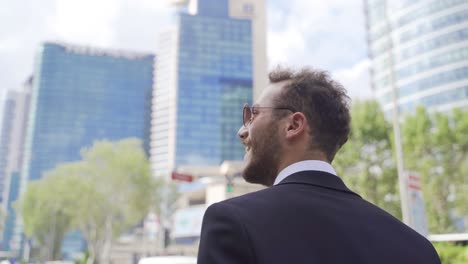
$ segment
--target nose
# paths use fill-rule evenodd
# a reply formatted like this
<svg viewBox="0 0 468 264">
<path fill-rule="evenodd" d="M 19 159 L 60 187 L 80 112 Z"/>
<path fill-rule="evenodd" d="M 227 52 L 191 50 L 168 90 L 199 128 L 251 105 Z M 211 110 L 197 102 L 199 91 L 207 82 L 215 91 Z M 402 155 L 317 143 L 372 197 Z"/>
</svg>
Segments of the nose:
<svg viewBox="0 0 468 264">
<path fill-rule="evenodd" d="M 238 136 L 242 142 L 244 142 L 248 136 L 248 130 L 245 126 L 241 126 L 237 134 L 238 134 Z"/>
</svg>

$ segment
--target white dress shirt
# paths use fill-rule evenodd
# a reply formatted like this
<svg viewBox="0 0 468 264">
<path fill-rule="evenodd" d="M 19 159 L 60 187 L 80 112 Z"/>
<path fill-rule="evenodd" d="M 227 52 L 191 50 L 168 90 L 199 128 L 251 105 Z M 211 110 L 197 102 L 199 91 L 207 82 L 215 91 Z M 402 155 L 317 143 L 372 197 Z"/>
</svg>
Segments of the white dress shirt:
<svg viewBox="0 0 468 264">
<path fill-rule="evenodd" d="M 290 165 L 282 170 L 278 175 L 275 180 L 274 185 L 276 185 L 286 178 L 288 176 L 301 171 L 321 171 L 326 172 L 332 174 L 336 176 L 336 173 L 332 166 L 328 163 L 323 161 L 315 160 L 306 160 L 298 162 L 297 162 Z"/>
</svg>

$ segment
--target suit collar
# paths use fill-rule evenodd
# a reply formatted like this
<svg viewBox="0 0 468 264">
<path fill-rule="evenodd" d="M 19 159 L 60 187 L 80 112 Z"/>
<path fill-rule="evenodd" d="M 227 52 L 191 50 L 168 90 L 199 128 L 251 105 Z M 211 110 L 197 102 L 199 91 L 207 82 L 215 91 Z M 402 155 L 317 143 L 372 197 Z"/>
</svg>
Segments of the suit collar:
<svg viewBox="0 0 468 264">
<path fill-rule="evenodd" d="M 303 171 L 295 173 L 287 177 L 277 185 L 290 184 L 307 184 L 325 188 L 332 189 L 343 192 L 354 194 L 360 197 L 359 195 L 353 192 L 349 189 L 347 187 L 341 179 L 335 175 L 326 172 L 320 171 L 309 171 Z"/>
<path fill-rule="evenodd" d="M 331 174 L 336 175 L 336 173 L 332 166 L 328 163 L 324 161 L 316 160 L 304 160 L 292 164 L 288 166 L 281 171 L 276 178 L 274 182 L 274 186 L 284 180 L 288 176 L 301 171 L 320 171 L 327 172 Z"/>
</svg>

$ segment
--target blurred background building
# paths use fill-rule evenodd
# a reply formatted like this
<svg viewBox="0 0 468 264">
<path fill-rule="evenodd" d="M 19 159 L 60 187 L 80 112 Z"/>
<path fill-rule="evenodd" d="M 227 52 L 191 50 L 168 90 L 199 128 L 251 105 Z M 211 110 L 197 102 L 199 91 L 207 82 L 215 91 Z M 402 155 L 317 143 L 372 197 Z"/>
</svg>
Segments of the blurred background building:
<svg viewBox="0 0 468 264">
<path fill-rule="evenodd" d="M 202 167 L 181 167 L 179 171 L 190 173 L 195 177 L 194 184 L 189 184 L 181 185 L 182 194 L 175 205 L 176 209 L 171 217 L 171 244 L 167 250 L 181 252 L 188 255 L 195 255 L 197 254 L 203 217 L 207 207 L 214 203 L 219 202 L 234 197 L 263 189 L 266 186 L 248 183 L 240 176 L 243 166 L 243 161 L 224 161 L 220 166 Z"/>
<path fill-rule="evenodd" d="M 196 254 L 203 215 L 208 206 L 219 201 L 263 188 L 257 185 L 248 184 L 241 179 L 242 161 L 245 152 L 235 133 L 242 124 L 242 107 L 245 102 L 251 103 L 267 85 L 266 32 L 266 0 L 171 0 L 173 7 L 173 26 L 160 35 L 156 61 L 154 55 L 107 50 L 57 43 L 45 43 L 39 49 L 35 63 L 34 79 L 30 77 L 21 89 L 9 92 L 6 96 L 0 132 L 0 219 L 3 224 L 1 249 L 19 252 L 24 239 L 22 224 L 16 215 L 12 205 L 24 191 L 28 182 L 40 179 L 45 171 L 52 169 L 60 163 L 80 160 L 80 148 L 91 146 L 94 140 L 117 140 L 130 137 L 141 138 L 150 161 L 153 176 L 175 180 L 181 195 L 175 204 L 159 213 L 150 212 L 147 218 L 118 239 L 112 249 L 118 263 L 129 263 L 132 258 L 147 254 Z M 398 105 L 401 112 L 410 113 L 420 104 L 438 112 L 468 106 L 468 2 L 464 0 L 364 0 L 369 52 L 371 60 L 371 80 L 374 93 L 388 115 L 393 111 L 393 88 L 396 89 Z M 78 232 L 71 232 L 65 237 L 62 250 L 64 259 L 84 250 L 84 241 Z M 284 33 L 286 45 L 297 40 Z M 272 15 L 285 28 L 292 21 L 284 21 Z M 304 26 L 293 20 L 300 33 Z M 307 46 L 305 50 L 321 49 Z M 290 3 L 286 1 L 282 5 L 289 7 Z"/>
<path fill-rule="evenodd" d="M 9 93 L 4 112 L 1 152 L 8 154 L 0 161 L 2 210 L 6 212 L 2 249 L 20 253 L 25 244 L 22 223 L 11 206 L 24 191 L 28 182 L 41 179 L 43 173 L 61 163 L 79 160 L 81 148 L 90 146 L 96 140 L 116 140 L 131 137 L 141 138 L 150 159 L 154 177 L 169 177 L 174 172 L 185 173 L 191 177 L 192 183 L 179 184 L 182 196 L 176 207 L 161 220 L 165 225 L 160 230 L 168 240 L 168 228 L 173 229 L 172 239 L 178 244 L 187 244 L 191 250 L 196 250 L 199 226 L 184 231 L 185 220 L 193 222 L 200 220 L 208 204 L 260 188 L 256 186 L 245 186 L 231 177 L 230 186 L 226 186 L 226 175 L 234 175 L 232 169 L 239 170 L 245 151 L 235 134 L 242 124 L 242 107 L 245 102 L 251 103 L 267 84 L 266 67 L 266 13 L 264 0 L 199 0 L 195 1 L 174 1 L 174 26 L 161 35 L 157 62 L 153 55 L 99 49 L 74 45 L 48 42 L 40 46 L 35 62 L 34 79 L 29 79 L 22 92 Z M 71 232 L 65 236 L 62 246 L 63 258 L 73 258 L 73 254 L 84 251 L 84 241 L 78 232 Z M 230 164 L 228 170 L 222 168 L 221 164 Z M 13 167 L 10 157 L 16 157 Z M 238 182 L 233 192 L 233 182 Z"/>
<path fill-rule="evenodd" d="M 237 137 L 237 132 L 242 124 L 241 113 L 244 102 L 251 103 L 267 85 L 266 36 L 266 12 L 264 0 L 187 0 L 173 2 L 175 10 L 173 27 L 161 34 L 156 64 L 155 79 L 153 94 L 150 162 L 151 162 L 153 176 L 158 177 L 187 180 L 191 182 L 179 184 L 180 200 L 171 208 L 167 208 L 160 216 L 160 237 L 164 232 L 164 251 L 188 254 L 196 254 L 201 227 L 201 221 L 206 208 L 211 204 L 233 196 L 259 189 L 259 186 L 247 185 L 237 177 L 234 189 L 226 184 L 226 176 L 235 174 L 234 170 L 238 171 L 245 152 Z M 229 169 L 221 169 L 223 164 L 229 164 Z M 170 237 L 167 236 L 166 230 L 170 230 Z"/>
<path fill-rule="evenodd" d="M 240 114 L 244 102 L 252 102 L 254 91 L 258 92 L 266 85 L 265 4 L 263 0 L 201 0 L 197 1 L 175 1 L 177 12 L 174 28 L 162 33 L 156 65 L 156 80 L 153 95 L 153 108 L 151 138 L 151 161 L 153 173 L 156 177 L 168 177 L 177 167 L 193 165 L 204 166 L 218 166 L 225 160 L 242 160 L 245 151 L 237 138 L 236 133 L 242 123 Z"/>
<path fill-rule="evenodd" d="M 7 91 L 6 98 L 4 104 L 4 114 L 2 122 L 2 126 L 0 146 L 0 182 L 1 216 L 0 218 L 2 230 L 1 235 L 1 250 L 6 251 L 10 251 L 10 242 L 13 235 L 14 222 L 17 220 L 13 206 L 13 202 L 17 200 L 19 191 L 20 173 L 20 168 L 22 161 L 26 127 L 30 101 L 33 78 L 31 76 L 23 85 L 20 89 Z"/>
<path fill-rule="evenodd" d="M 372 62 L 371 69 L 372 88 L 377 99 L 382 105 L 387 114 L 393 109 L 393 95 L 392 86 L 397 90 L 397 100 L 400 112 L 406 113 L 411 112 L 419 105 L 423 105 L 431 110 L 446 111 L 456 107 L 468 107 L 468 2 L 464 0 L 450 0 L 446 1 L 430 0 L 409 1 L 405 0 L 392 1 L 384 0 L 365 0 L 365 10 L 367 21 L 368 41 L 370 57 Z"/>
<path fill-rule="evenodd" d="M 90 147 L 95 140 L 116 140 L 131 137 L 141 138 L 148 145 L 148 135 L 151 95 L 153 76 L 154 55 L 112 51 L 55 43 L 45 43 L 40 47 L 36 60 L 31 102 L 24 151 L 24 158 L 21 170 L 20 193 L 24 190 L 27 182 L 40 179 L 45 171 L 52 169 L 59 163 L 80 160 L 80 148 Z M 83 240 L 78 233 L 68 234 L 63 244 L 63 252 L 65 257 L 74 252 L 80 251 L 84 248 Z M 20 251 L 22 236 L 22 223 L 17 219 L 11 241 L 11 250 Z"/>
</svg>

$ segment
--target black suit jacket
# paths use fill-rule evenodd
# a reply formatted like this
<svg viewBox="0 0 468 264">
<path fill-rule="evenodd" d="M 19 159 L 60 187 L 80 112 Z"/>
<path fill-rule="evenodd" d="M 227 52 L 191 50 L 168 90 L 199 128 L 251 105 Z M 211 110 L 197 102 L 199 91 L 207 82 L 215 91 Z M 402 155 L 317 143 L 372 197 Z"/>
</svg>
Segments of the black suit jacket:
<svg viewBox="0 0 468 264">
<path fill-rule="evenodd" d="M 440 263 L 439 257 L 430 242 L 413 230 L 389 214 L 349 190 L 339 177 L 325 172 L 313 171 L 305 171 L 291 175 L 275 186 L 211 205 L 207 210 L 203 220 L 198 259 L 198 264 L 255 264 L 303 264 L 365 263 L 380 264 L 433 264 Z"/>
</svg>

